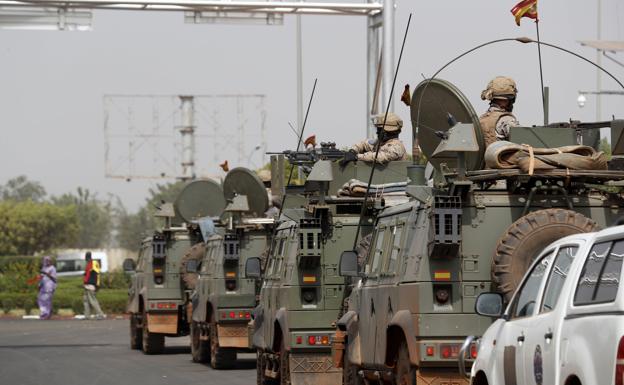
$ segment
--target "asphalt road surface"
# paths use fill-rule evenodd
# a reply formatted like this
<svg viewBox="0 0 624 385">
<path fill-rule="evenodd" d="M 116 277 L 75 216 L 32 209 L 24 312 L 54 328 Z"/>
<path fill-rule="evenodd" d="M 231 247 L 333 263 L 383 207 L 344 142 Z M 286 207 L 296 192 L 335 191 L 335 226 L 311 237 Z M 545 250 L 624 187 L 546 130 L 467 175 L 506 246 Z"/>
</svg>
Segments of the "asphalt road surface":
<svg viewBox="0 0 624 385">
<path fill-rule="evenodd" d="M 230 370 L 212 370 L 209 365 L 192 363 L 188 337 L 167 338 L 165 354 L 149 356 L 129 348 L 128 320 L 81 321 L 75 320 L 0 320 L 0 384 L 31 385 L 88 385 L 101 384 L 110 385 L 207 384 L 255 385 L 255 356 L 251 354 L 239 355 L 237 368 Z"/>
</svg>

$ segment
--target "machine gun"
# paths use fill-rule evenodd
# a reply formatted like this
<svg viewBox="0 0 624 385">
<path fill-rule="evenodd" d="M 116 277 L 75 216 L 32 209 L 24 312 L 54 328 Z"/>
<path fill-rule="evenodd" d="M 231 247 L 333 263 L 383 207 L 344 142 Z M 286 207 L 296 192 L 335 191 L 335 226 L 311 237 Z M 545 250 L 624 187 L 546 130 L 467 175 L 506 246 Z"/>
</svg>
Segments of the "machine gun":
<svg viewBox="0 0 624 385">
<path fill-rule="evenodd" d="M 336 149 L 336 145 L 335 142 L 322 142 L 319 148 L 312 148 L 305 150 L 298 151 L 286 150 L 282 152 L 268 152 L 267 155 L 284 155 L 291 164 L 299 166 L 311 166 L 319 160 L 327 160 L 334 161 L 343 159 L 346 151 Z"/>
</svg>

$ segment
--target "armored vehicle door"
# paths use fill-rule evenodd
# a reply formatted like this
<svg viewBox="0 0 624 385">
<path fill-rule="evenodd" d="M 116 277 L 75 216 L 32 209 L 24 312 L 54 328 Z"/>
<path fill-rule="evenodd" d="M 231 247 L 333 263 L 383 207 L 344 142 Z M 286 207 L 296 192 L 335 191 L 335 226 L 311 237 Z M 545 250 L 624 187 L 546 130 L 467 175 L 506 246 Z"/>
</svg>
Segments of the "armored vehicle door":
<svg viewBox="0 0 624 385">
<path fill-rule="evenodd" d="M 399 309 L 399 296 L 398 278 L 403 265 L 399 265 L 400 261 L 399 258 L 404 238 L 406 222 L 410 212 L 411 206 L 406 210 L 400 213 L 394 213 L 388 217 L 379 219 L 379 223 L 385 230 L 383 235 L 382 250 L 378 249 L 380 240 L 376 240 L 375 249 L 376 254 L 381 252 L 379 266 L 378 285 L 371 289 L 376 292 L 374 296 L 376 311 L 376 326 L 375 363 L 380 364 L 384 364 L 387 345 L 387 332 L 388 326 L 393 317 L 395 312 Z"/>
</svg>

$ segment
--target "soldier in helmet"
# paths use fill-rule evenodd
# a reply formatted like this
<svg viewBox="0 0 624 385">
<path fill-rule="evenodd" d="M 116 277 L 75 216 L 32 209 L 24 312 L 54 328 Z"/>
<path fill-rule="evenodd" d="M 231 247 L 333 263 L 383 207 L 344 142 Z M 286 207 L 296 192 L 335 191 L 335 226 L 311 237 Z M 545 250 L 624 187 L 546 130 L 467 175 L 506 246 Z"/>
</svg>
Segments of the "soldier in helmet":
<svg viewBox="0 0 624 385">
<path fill-rule="evenodd" d="M 384 126 L 385 114 L 381 114 L 374 117 L 373 123 L 377 128 L 377 139 L 371 139 L 362 141 L 356 144 L 345 154 L 345 158 L 341 163 L 344 167 L 348 162 L 360 160 L 371 162 L 375 159 L 376 146 L 379 140 L 380 144 L 379 153 L 377 159 L 377 163 L 385 164 L 391 161 L 404 160 L 408 159 L 406 150 L 399 137 L 403 123 L 402 119 L 396 114 L 389 112 Z"/>
<path fill-rule="evenodd" d="M 514 103 L 518 92 L 515 81 L 509 77 L 499 76 L 491 80 L 488 84 L 486 89 L 482 91 L 481 96 L 482 100 L 490 100 L 490 105 L 486 113 L 480 116 L 480 123 L 486 146 L 498 140 L 509 140 L 509 136 L 510 128 L 519 125 L 518 121 L 512 113 Z"/>
</svg>

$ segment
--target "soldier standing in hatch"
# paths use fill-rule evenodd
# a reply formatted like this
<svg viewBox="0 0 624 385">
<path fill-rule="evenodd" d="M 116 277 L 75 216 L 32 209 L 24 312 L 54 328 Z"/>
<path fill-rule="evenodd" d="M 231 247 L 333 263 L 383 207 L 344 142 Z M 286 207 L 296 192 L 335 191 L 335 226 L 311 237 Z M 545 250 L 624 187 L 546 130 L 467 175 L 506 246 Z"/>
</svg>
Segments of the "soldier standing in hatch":
<svg viewBox="0 0 624 385">
<path fill-rule="evenodd" d="M 360 160 L 370 162 L 374 161 L 377 142 L 381 140 L 381 145 L 377 159 L 377 163 L 385 164 L 391 161 L 404 160 L 408 159 L 406 150 L 403 144 L 399 138 L 403 122 L 399 116 L 391 112 L 389 112 L 384 126 L 384 120 L 385 114 L 381 114 L 374 117 L 373 123 L 377 128 L 378 139 L 371 139 L 362 141 L 356 144 L 346 153 L 343 161 L 341 161 L 341 165 L 345 166 L 348 162 Z"/>
<path fill-rule="evenodd" d="M 509 77 L 499 76 L 491 80 L 488 84 L 486 89 L 481 92 L 481 100 L 490 100 L 490 105 L 486 113 L 480 116 L 480 123 L 486 147 L 497 140 L 509 140 L 510 128 L 519 125 L 516 117 L 512 114 L 513 106 L 518 92 L 515 81 Z"/>
</svg>

